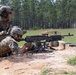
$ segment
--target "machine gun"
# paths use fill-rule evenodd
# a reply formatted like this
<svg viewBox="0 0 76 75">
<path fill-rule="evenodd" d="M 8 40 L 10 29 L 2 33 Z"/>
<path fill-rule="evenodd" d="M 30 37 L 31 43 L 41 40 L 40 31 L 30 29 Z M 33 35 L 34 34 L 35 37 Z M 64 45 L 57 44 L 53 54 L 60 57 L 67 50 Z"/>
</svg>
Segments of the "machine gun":
<svg viewBox="0 0 76 75">
<path fill-rule="evenodd" d="M 45 47 L 45 43 L 50 42 L 55 42 L 56 41 L 58 43 L 58 41 L 63 39 L 63 38 L 68 36 L 72 36 L 74 35 L 69 33 L 66 35 L 52 35 L 50 36 L 46 35 L 48 36 L 43 35 L 39 35 L 31 36 L 27 36 L 23 39 L 20 41 L 24 41 L 28 43 L 37 43 L 38 46 L 38 43 L 41 44 L 39 43 L 43 43 L 44 44 L 44 48 Z M 58 44 L 56 45 L 58 46 Z M 40 46 L 41 45 L 39 45 L 39 46 Z"/>
<path fill-rule="evenodd" d="M 69 33 L 66 35 L 57 35 L 57 34 L 49 36 L 47 35 L 39 35 L 31 36 L 27 36 L 23 39 L 20 41 L 25 41 L 27 43 L 34 44 L 34 48 L 33 51 L 38 52 L 40 51 L 41 52 L 48 48 L 49 47 L 51 48 L 49 49 L 53 49 L 54 46 L 55 47 L 59 46 L 59 42 L 58 41 L 63 39 L 63 38 L 68 36 L 72 36 L 74 35 Z M 50 42 L 55 42 L 53 44 L 56 44 L 51 46 L 53 47 L 51 47 L 49 45 Z M 27 47 L 29 47 L 28 45 Z M 24 49 L 24 48 L 23 47 L 23 49 Z M 54 49 L 54 50 L 55 50 L 56 49 Z"/>
<path fill-rule="evenodd" d="M 64 37 L 69 36 L 73 36 L 73 34 L 68 33 L 68 35 L 53 35 L 49 36 L 39 35 L 31 36 L 27 36 L 23 39 L 21 40 L 28 42 L 34 42 L 39 41 L 43 41 L 43 40 L 47 42 L 55 41 L 62 40 Z"/>
</svg>

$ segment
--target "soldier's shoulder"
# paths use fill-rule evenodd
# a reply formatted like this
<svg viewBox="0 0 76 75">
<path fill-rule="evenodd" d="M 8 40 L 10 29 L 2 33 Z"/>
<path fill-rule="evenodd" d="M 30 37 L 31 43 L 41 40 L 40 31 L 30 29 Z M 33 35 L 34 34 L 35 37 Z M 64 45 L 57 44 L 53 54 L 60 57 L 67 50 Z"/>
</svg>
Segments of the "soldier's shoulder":
<svg viewBox="0 0 76 75">
<path fill-rule="evenodd" d="M 7 36 L 6 39 L 12 39 L 12 37 L 11 36 Z"/>
<path fill-rule="evenodd" d="M 17 42 L 10 36 L 7 36 L 4 40 L 9 41 Z"/>
</svg>

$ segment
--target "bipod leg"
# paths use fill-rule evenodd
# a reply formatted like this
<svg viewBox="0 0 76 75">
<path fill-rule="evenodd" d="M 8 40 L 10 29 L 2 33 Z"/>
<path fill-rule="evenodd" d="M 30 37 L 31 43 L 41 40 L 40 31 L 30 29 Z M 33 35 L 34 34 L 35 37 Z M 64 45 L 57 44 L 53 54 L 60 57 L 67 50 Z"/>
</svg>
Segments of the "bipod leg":
<svg viewBox="0 0 76 75">
<path fill-rule="evenodd" d="M 57 50 L 55 48 L 51 47 L 50 48 L 50 49 L 55 50 Z"/>
</svg>

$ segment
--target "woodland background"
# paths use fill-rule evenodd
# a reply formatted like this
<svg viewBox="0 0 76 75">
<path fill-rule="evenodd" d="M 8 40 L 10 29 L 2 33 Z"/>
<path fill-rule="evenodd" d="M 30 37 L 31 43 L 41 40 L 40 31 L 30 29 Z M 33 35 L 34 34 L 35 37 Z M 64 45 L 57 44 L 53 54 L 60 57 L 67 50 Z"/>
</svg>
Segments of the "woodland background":
<svg viewBox="0 0 76 75">
<path fill-rule="evenodd" d="M 50 28 L 57 29 L 61 28 L 59 29 L 63 28 L 61 29 L 68 28 L 76 28 L 76 0 L 55 0 L 57 1 L 51 0 L 1 0 L 1 4 L 8 5 L 9 5 L 14 8 L 12 21 L 12 25 L 17 25 L 25 29 L 48 29 Z"/>
</svg>

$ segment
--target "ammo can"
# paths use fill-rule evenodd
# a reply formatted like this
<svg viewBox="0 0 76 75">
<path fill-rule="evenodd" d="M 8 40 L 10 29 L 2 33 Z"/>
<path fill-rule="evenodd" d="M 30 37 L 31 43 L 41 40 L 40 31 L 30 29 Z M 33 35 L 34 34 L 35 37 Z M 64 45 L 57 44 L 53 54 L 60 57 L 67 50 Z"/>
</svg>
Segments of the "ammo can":
<svg viewBox="0 0 76 75">
<path fill-rule="evenodd" d="M 52 41 L 51 44 L 52 47 L 56 47 L 59 46 L 59 42 L 57 41 Z"/>
</svg>

